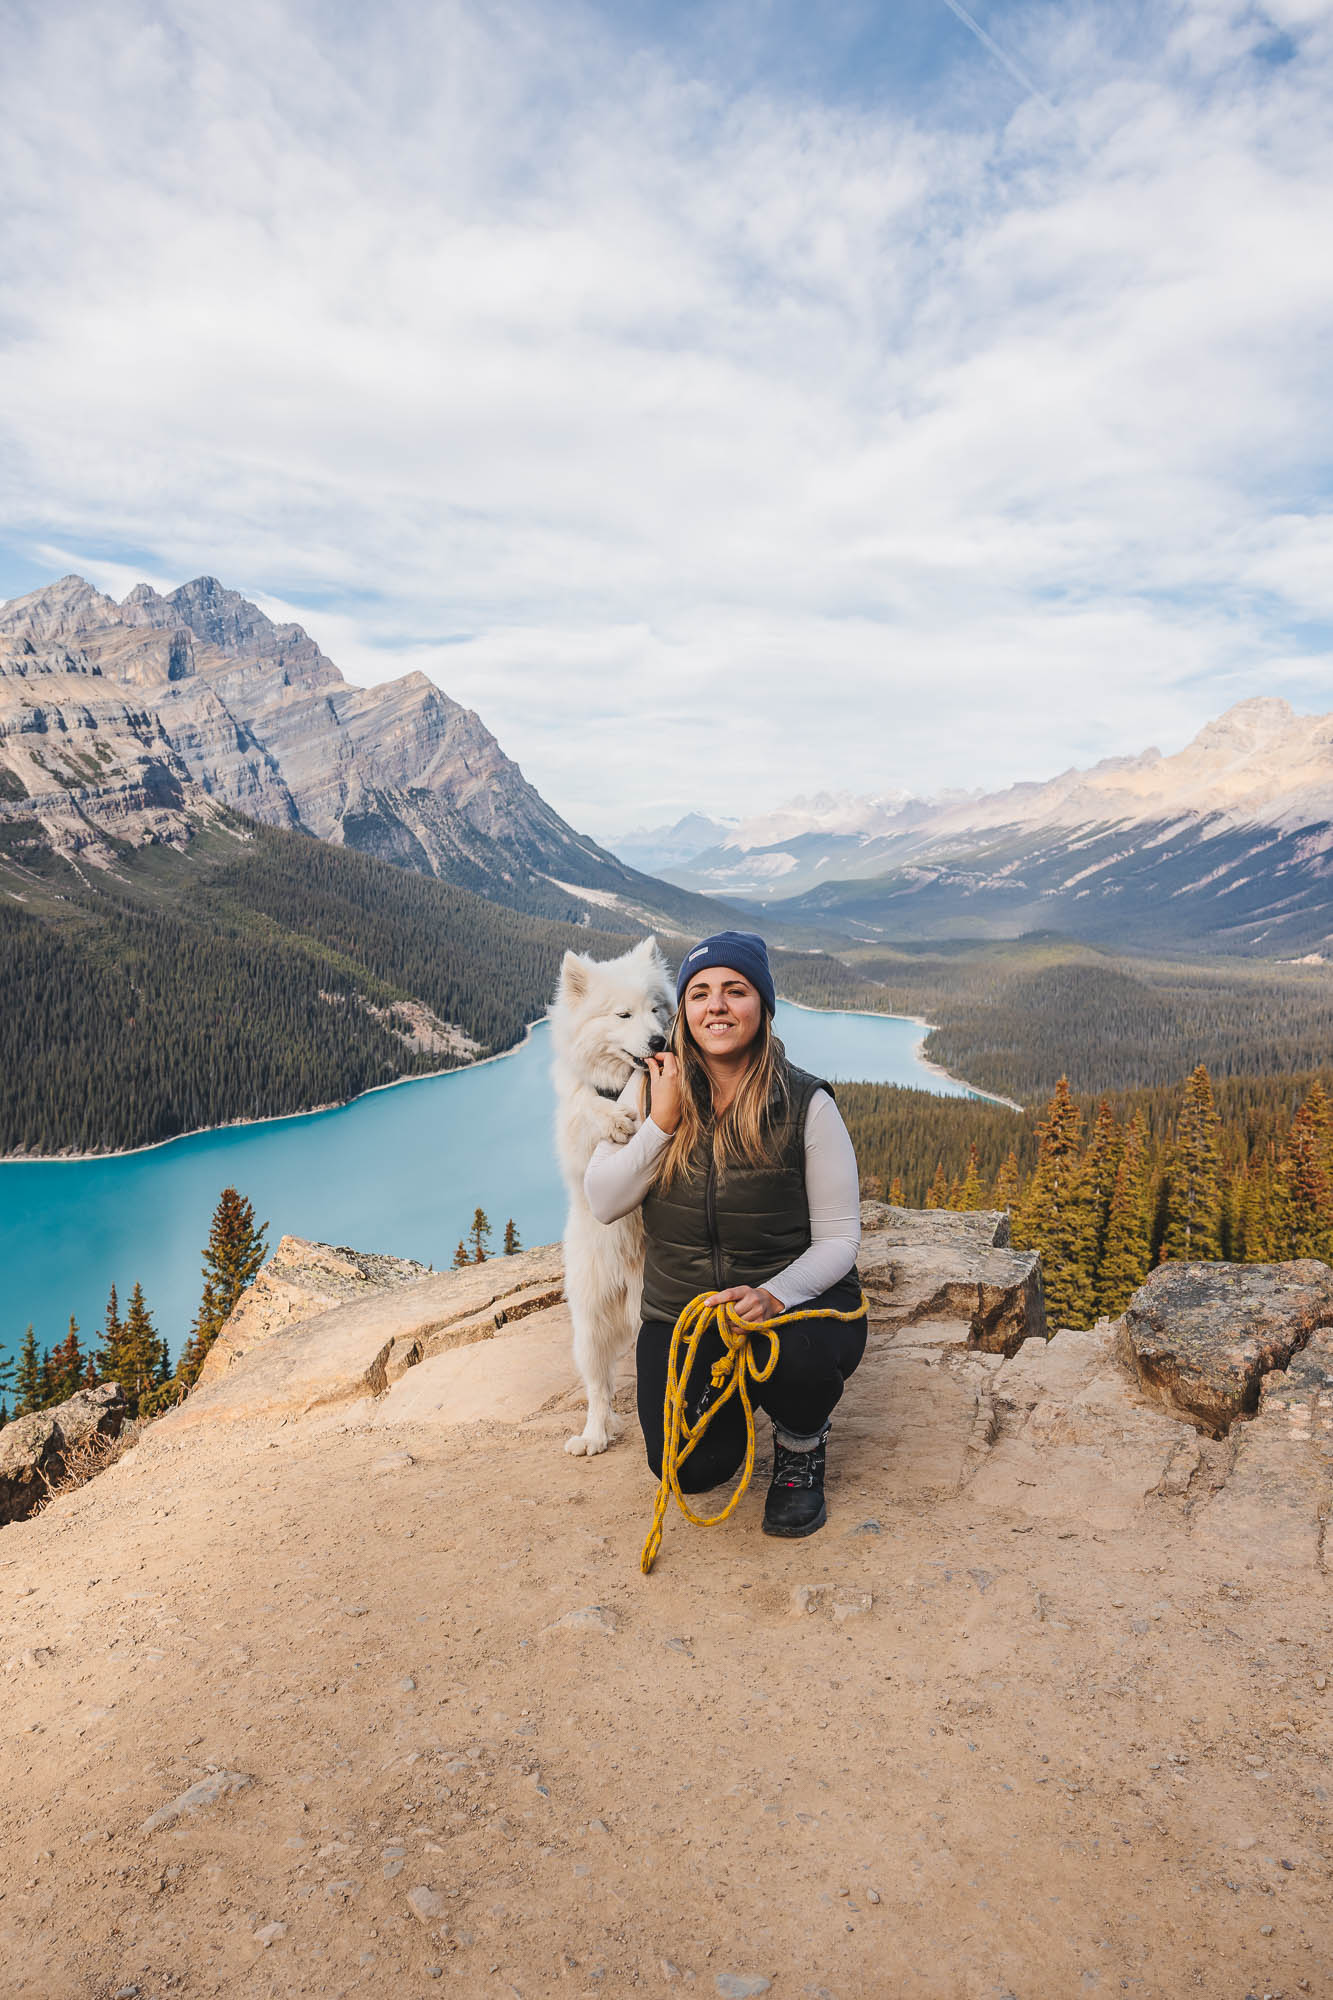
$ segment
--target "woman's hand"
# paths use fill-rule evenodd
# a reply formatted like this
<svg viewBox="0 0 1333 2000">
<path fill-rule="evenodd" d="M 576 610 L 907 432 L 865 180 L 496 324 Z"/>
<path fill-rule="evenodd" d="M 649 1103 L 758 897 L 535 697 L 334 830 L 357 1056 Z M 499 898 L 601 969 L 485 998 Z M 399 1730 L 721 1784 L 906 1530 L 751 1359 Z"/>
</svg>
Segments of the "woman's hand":
<svg viewBox="0 0 1333 2000">
<path fill-rule="evenodd" d="M 708 1307 L 726 1303 L 730 1306 L 733 1316 L 743 1321 L 752 1322 L 779 1317 L 787 1311 L 785 1305 L 766 1289 L 738 1286 L 710 1295 L 705 1302 Z"/>
<path fill-rule="evenodd" d="M 648 1056 L 646 1060 L 650 1089 L 649 1115 L 658 1129 L 673 1135 L 681 1118 L 681 1076 L 678 1058 L 670 1051 Z"/>
</svg>

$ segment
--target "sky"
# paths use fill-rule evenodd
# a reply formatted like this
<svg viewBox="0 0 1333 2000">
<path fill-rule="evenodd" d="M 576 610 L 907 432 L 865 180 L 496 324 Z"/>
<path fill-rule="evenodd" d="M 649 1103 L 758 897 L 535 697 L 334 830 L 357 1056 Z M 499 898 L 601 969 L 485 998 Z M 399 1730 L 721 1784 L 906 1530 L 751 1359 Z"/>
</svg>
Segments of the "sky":
<svg viewBox="0 0 1333 2000">
<path fill-rule="evenodd" d="M 1276 693 L 1306 712 L 1333 710 L 1333 0 L 1011 4 L 1009 0 L 737 0 L 334 3 L 8 0 L 9 91 L 0 138 L 0 597 L 76 570 L 112 593 L 209 574 L 308 627 L 350 679 L 369 684 L 418 668 L 478 712 L 558 811 L 602 838 L 694 809 L 742 817 L 801 793 L 997 786 L 1155 745 L 1169 753 L 1235 700 Z"/>
</svg>

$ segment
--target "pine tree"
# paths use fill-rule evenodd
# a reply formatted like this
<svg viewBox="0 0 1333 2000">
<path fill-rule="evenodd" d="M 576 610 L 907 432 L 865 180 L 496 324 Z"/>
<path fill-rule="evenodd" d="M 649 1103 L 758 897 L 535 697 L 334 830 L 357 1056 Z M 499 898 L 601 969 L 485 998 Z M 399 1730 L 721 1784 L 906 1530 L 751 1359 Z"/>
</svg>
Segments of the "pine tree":
<svg viewBox="0 0 1333 2000">
<path fill-rule="evenodd" d="M 1114 1185 L 1124 1144 L 1124 1136 L 1108 1099 L 1104 1098 L 1098 1103 L 1085 1169 L 1086 1191 L 1092 1218 L 1094 1268 L 1099 1270 L 1104 1254 Z"/>
<path fill-rule="evenodd" d="M 1333 1191 L 1326 1159 L 1327 1100 L 1321 1090 L 1317 1100 L 1312 1090 L 1293 1118 L 1284 1148 L 1280 1170 L 1279 1207 L 1284 1255 L 1288 1258 L 1329 1258 L 1333 1253 Z"/>
<path fill-rule="evenodd" d="M 505 1256 L 511 1256 L 518 1253 L 521 1247 L 518 1231 L 511 1216 L 506 1222 L 503 1240 L 503 1251 Z"/>
<path fill-rule="evenodd" d="M 486 1261 L 488 1245 L 491 1233 L 491 1225 L 482 1208 L 478 1206 L 475 1211 L 473 1221 L 468 1233 L 473 1247 L 472 1261 L 477 1264 Z"/>
<path fill-rule="evenodd" d="M 1012 1210 L 1017 1206 L 1021 1193 L 1022 1181 L 1016 1151 L 1011 1148 L 1004 1161 L 996 1178 L 991 1199 L 992 1208 L 999 1210 Z"/>
<path fill-rule="evenodd" d="M 1215 1261 L 1220 1255 L 1219 1235 L 1221 1206 L 1218 1118 L 1206 1065 L 1199 1063 L 1187 1081 L 1170 1157 L 1167 1186 L 1167 1220 L 1162 1252 L 1164 1260 Z"/>
<path fill-rule="evenodd" d="M 901 1208 L 904 1204 L 904 1194 L 902 1176 L 898 1173 L 891 1178 L 887 1200 L 890 1205 Z"/>
<path fill-rule="evenodd" d="M 203 1289 L 200 1304 L 174 1375 L 182 1394 L 194 1384 L 217 1335 L 264 1262 L 267 1222 L 256 1227 L 252 1204 L 232 1186 L 223 1189 L 213 1215 L 208 1242 L 203 1253 Z"/>
<path fill-rule="evenodd" d="M 86 1361 L 79 1338 L 76 1319 L 71 1314 L 67 1337 L 56 1349 L 52 1357 L 51 1401 L 60 1402 L 77 1393 L 84 1384 Z"/>
<path fill-rule="evenodd" d="M 469 1255 L 464 1242 L 460 1239 L 452 1261 L 452 1268 L 457 1269 L 469 1267 L 473 1261 Z"/>
<path fill-rule="evenodd" d="M 123 1346 L 124 1363 L 120 1383 L 130 1416 L 139 1415 L 141 1403 L 148 1398 L 155 1385 L 159 1346 L 158 1336 L 140 1284 L 136 1280 L 131 1293 L 123 1330 Z"/>
<path fill-rule="evenodd" d="M 941 1159 L 938 1165 L 933 1179 L 926 1193 L 924 1206 L 928 1210 L 947 1208 L 949 1196 L 949 1182 Z"/>
<path fill-rule="evenodd" d="M 20 1417 L 41 1408 L 41 1367 L 33 1324 L 29 1322 L 21 1348 L 15 1376 L 15 1416 Z"/>
<path fill-rule="evenodd" d="M 1087 1327 L 1095 1315 L 1094 1219 L 1082 1152 L 1082 1116 L 1070 1092 L 1067 1076 L 1060 1079 L 1038 1131 L 1038 1160 L 1016 1218 L 1016 1239 L 1022 1247 L 1037 1249 L 1041 1256 L 1048 1318 L 1052 1327 Z"/>
<path fill-rule="evenodd" d="M 102 1343 L 97 1355 L 98 1380 L 105 1382 L 120 1382 L 127 1365 L 124 1347 L 124 1325 L 119 1316 L 117 1290 L 114 1281 L 110 1287 L 105 1316 Z"/>
<path fill-rule="evenodd" d="M 15 1365 L 13 1358 L 9 1356 L 0 1356 L 0 1430 L 9 1420 L 8 1404 L 10 1396 L 13 1394 Z"/>
<path fill-rule="evenodd" d="M 950 1205 L 964 1211 L 977 1211 L 983 1206 L 984 1192 L 979 1170 L 977 1145 L 973 1142 L 970 1147 L 967 1168 L 958 1193 L 957 1202 Z"/>
<path fill-rule="evenodd" d="M 1147 1276 L 1151 1265 L 1151 1240 L 1146 1129 L 1141 1114 L 1135 1113 L 1126 1131 L 1110 1201 L 1104 1247 L 1097 1278 L 1097 1309 L 1103 1315 L 1115 1316 L 1122 1312 L 1130 1297 Z"/>
</svg>

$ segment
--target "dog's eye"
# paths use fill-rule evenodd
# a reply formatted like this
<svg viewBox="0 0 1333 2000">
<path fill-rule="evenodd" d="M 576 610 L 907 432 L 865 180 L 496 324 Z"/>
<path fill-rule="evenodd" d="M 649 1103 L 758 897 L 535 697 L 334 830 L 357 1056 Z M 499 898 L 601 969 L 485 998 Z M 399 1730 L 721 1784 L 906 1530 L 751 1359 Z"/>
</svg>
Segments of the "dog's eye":
<svg viewBox="0 0 1333 2000">
<path fill-rule="evenodd" d="M 623 1010 L 618 1014 L 618 1018 L 627 1019 L 631 1018 L 631 1010 Z"/>
</svg>

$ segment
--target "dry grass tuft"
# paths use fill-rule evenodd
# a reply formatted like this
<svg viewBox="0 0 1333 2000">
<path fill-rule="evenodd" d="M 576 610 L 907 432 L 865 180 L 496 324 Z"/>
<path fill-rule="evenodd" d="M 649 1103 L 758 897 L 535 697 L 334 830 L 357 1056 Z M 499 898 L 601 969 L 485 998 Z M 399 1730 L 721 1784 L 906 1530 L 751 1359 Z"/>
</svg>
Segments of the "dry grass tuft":
<svg viewBox="0 0 1333 2000">
<path fill-rule="evenodd" d="M 67 1449 L 63 1470 L 54 1480 L 42 1474 L 48 1491 L 34 1512 L 39 1512 L 54 1500 L 79 1489 L 125 1454 L 138 1440 L 143 1425 L 131 1420 L 113 1438 L 94 1431 Z"/>
</svg>

